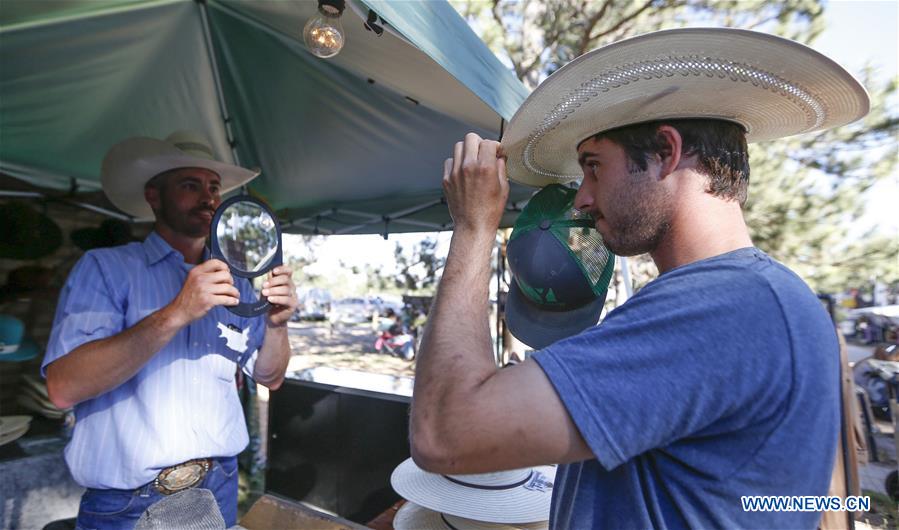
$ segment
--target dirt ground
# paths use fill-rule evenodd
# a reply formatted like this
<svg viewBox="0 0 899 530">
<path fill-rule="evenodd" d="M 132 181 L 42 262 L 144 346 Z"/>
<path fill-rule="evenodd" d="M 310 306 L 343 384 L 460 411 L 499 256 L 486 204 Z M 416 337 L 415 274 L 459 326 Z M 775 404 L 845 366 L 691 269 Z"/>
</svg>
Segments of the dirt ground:
<svg viewBox="0 0 899 530">
<path fill-rule="evenodd" d="M 398 376 L 414 376 L 414 361 L 408 361 L 386 354 L 379 354 L 375 351 L 374 344 L 377 337 L 370 324 L 338 324 L 332 329 L 328 322 L 290 322 L 289 327 L 289 339 L 293 356 L 290 361 L 288 372 L 312 367 L 323 366 Z"/>
</svg>

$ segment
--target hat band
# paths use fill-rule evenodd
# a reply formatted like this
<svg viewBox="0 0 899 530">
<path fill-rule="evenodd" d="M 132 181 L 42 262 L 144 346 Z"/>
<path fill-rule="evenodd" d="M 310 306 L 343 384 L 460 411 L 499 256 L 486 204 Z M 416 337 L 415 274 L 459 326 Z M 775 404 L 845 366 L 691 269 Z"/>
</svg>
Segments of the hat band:
<svg viewBox="0 0 899 530">
<path fill-rule="evenodd" d="M 14 353 L 19 350 L 20 344 L 11 344 L 7 345 L 0 343 L 0 354 Z"/>
<path fill-rule="evenodd" d="M 458 528 L 453 525 L 446 519 L 445 514 L 441 513 L 440 512 L 440 517 L 442 521 L 449 530 L 459 530 Z"/>
<path fill-rule="evenodd" d="M 527 483 L 533 476 L 533 470 L 522 480 L 513 484 L 503 485 L 486 485 L 471 483 L 456 479 L 446 475 L 442 475 L 443 477 L 452 482 L 463 486 L 476 489 L 496 491 L 497 490 L 504 490 L 517 488 Z"/>
</svg>

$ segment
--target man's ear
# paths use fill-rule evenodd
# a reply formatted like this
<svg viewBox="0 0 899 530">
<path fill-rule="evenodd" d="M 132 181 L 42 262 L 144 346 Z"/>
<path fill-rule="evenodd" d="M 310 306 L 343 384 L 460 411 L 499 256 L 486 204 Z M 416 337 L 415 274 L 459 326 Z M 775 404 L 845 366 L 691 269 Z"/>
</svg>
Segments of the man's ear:
<svg viewBox="0 0 899 530">
<path fill-rule="evenodd" d="M 161 201 L 160 190 L 158 186 L 144 186 L 144 196 L 146 201 L 154 212 L 158 210 L 161 205 Z"/>
<path fill-rule="evenodd" d="M 658 154 L 661 166 L 660 178 L 663 178 L 677 169 L 680 163 L 682 155 L 682 137 L 677 129 L 669 125 L 660 125 L 657 131 L 657 138 L 662 142 L 662 148 Z"/>
</svg>

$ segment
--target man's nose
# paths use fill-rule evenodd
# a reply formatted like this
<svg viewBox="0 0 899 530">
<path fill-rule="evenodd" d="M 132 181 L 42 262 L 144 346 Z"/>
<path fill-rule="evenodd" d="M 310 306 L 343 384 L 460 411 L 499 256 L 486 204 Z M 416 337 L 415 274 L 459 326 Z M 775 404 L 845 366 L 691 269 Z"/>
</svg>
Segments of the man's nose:
<svg viewBox="0 0 899 530">
<path fill-rule="evenodd" d="M 589 210 L 593 203 L 592 195 L 589 191 L 587 185 L 583 181 L 578 189 L 574 199 L 574 207 L 581 211 Z"/>
<path fill-rule="evenodd" d="M 201 202 L 205 204 L 214 204 L 217 196 L 215 192 L 213 192 L 209 187 L 204 187 L 203 192 L 200 198 Z"/>
</svg>

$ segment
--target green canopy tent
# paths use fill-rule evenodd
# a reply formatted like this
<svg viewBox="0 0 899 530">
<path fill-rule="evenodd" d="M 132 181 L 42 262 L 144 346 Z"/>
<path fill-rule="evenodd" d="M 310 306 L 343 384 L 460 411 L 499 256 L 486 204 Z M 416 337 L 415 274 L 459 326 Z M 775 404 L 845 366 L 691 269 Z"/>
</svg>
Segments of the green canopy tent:
<svg viewBox="0 0 899 530">
<path fill-rule="evenodd" d="M 307 52 L 301 38 L 305 21 L 316 12 L 317 3 L 309 0 L 41 0 L 5 0 L 0 8 L 0 173 L 52 193 L 68 193 L 70 198 L 99 197 L 92 204 L 112 208 L 98 192 L 100 165 L 106 149 L 117 141 L 136 134 L 161 138 L 178 129 L 194 129 L 208 136 L 219 158 L 262 169 L 262 175 L 250 184 L 250 192 L 265 199 L 279 214 L 288 232 L 334 234 L 440 230 L 452 227 L 441 191 L 442 163 L 467 130 L 495 140 L 528 91 L 492 54 L 448 3 L 441 1 L 350 0 L 341 20 L 347 44 L 338 56 L 324 61 Z M 504 222 L 507 227 L 532 190 L 515 185 Z M 363 24 L 372 14 L 384 32 L 379 36 Z"/>
</svg>

